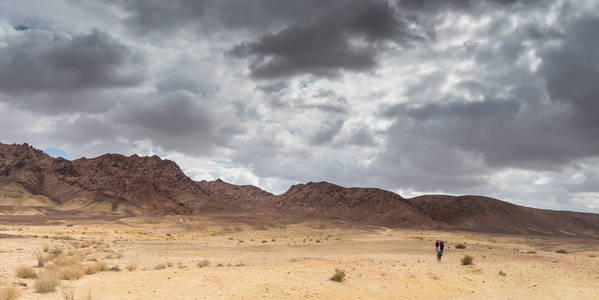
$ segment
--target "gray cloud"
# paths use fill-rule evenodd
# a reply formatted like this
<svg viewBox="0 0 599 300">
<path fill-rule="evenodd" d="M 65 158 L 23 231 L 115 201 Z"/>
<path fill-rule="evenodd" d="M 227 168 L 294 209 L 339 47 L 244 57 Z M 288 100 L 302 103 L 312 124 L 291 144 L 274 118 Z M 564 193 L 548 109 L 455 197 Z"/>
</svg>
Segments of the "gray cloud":
<svg viewBox="0 0 599 300">
<path fill-rule="evenodd" d="M 430 38 L 430 33 L 410 19 L 402 17 L 386 2 L 381 1 L 369 2 L 358 1 L 340 5 L 312 23 L 290 26 L 274 34 L 265 35 L 255 41 L 245 42 L 234 47 L 231 53 L 239 57 L 252 57 L 250 68 L 252 76 L 259 78 L 272 78 L 302 74 L 311 74 L 330 77 L 338 75 L 341 70 L 358 71 L 371 71 L 377 66 L 377 55 L 381 43 L 386 42 L 395 43 L 403 47 L 408 47 L 414 43 L 424 41 Z"/>
<path fill-rule="evenodd" d="M 97 30 L 88 33 L 71 36 L 63 33 L 57 33 L 44 30 L 26 30 L 17 35 L 11 35 L 3 41 L 6 45 L 0 53 L 0 92 L 11 93 L 28 93 L 42 91 L 46 92 L 66 90 L 73 91 L 94 88 L 119 87 L 125 87 L 137 85 L 145 79 L 144 66 L 142 58 L 107 34 Z"/>
</svg>

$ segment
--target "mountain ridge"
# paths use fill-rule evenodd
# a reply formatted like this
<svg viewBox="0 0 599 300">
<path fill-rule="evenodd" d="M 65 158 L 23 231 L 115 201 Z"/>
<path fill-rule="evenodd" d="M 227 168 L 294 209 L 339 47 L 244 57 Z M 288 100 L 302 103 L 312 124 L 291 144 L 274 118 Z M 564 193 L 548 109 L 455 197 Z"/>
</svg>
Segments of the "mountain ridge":
<svg viewBox="0 0 599 300">
<path fill-rule="evenodd" d="M 213 181 L 194 181 L 183 173 L 175 162 L 155 156 L 106 154 L 93 158 L 81 158 L 73 160 L 54 158 L 27 144 L 9 145 L 0 143 L 0 214 L 45 214 L 125 216 L 146 215 L 176 215 L 231 214 L 262 215 L 303 219 L 337 220 L 350 223 L 395 227 L 480 231 L 513 234 L 534 234 L 599 238 L 599 214 L 545 210 L 526 207 L 483 196 L 424 195 L 407 199 L 393 192 L 376 188 L 344 187 L 326 182 L 311 182 L 293 185 L 283 194 L 275 195 L 252 185 L 235 185 L 218 179 Z"/>
</svg>

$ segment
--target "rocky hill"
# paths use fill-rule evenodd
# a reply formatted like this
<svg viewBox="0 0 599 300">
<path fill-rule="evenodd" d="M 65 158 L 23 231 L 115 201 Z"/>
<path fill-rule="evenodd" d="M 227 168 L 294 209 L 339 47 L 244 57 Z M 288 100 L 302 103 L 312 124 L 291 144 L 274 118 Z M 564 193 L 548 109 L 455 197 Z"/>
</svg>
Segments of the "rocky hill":
<svg viewBox="0 0 599 300">
<path fill-rule="evenodd" d="M 543 234 L 599 238 L 599 214 L 543 210 L 519 206 L 488 197 L 468 196 L 428 195 L 407 199 L 389 191 L 373 188 L 347 188 L 325 182 L 297 184 L 281 195 L 274 195 L 251 185 L 239 186 L 221 181 L 193 181 L 183 173 L 176 163 L 156 157 L 124 156 L 116 154 L 107 154 L 94 158 L 82 158 L 70 161 L 62 158 L 54 158 L 28 145 L 8 145 L 0 143 L 0 215 L 114 215 L 118 216 L 141 215 L 191 214 L 196 215 L 218 213 L 256 215 L 267 215 L 274 218 L 281 217 L 338 220 L 354 223 L 398 227 L 452 229 L 517 234 Z"/>
</svg>

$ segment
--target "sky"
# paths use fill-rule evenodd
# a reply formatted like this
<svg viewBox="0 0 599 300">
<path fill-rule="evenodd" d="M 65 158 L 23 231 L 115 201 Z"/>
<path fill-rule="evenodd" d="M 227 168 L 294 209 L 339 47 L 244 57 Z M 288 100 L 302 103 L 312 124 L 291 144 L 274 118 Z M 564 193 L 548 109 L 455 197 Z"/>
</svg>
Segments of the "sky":
<svg viewBox="0 0 599 300">
<path fill-rule="evenodd" d="M 599 1 L 424 0 L 365 1 L 361 0 L 165 0 L 4 0 L 0 2 L 0 143 L 28 143 L 52 155 L 73 159 L 110 153 L 154 155 L 175 161 L 194 180 L 222 179 L 235 184 L 252 184 L 279 195 L 293 184 L 314 181 L 326 181 L 345 186 L 380 187 L 407 197 L 431 193 L 484 195 L 527 206 L 551 209 L 599 212 Z"/>
</svg>

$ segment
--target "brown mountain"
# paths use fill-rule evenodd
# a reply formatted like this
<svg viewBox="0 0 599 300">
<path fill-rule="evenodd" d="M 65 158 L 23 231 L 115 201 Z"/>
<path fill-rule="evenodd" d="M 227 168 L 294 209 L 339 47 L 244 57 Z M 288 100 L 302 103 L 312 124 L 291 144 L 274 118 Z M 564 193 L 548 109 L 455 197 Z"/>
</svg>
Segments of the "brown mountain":
<svg viewBox="0 0 599 300">
<path fill-rule="evenodd" d="M 599 238 L 599 215 L 595 214 L 542 210 L 519 206 L 491 198 L 476 196 L 463 196 L 429 195 L 406 199 L 392 192 L 374 188 L 347 188 L 324 182 L 294 185 L 282 195 L 273 195 L 251 185 L 240 186 L 227 183 L 221 180 L 196 182 L 187 177 L 174 162 L 156 157 L 123 156 L 116 154 L 107 154 L 94 158 L 82 158 L 71 161 L 60 158 L 54 158 L 28 145 L 6 145 L 0 143 L 0 215 L 115 215 L 119 216 L 146 214 L 156 215 L 175 214 L 240 214 L 299 219 L 330 219 L 363 224 L 425 228 L 455 229 L 501 233 L 562 235 Z"/>
<path fill-rule="evenodd" d="M 376 188 L 347 188 L 325 182 L 315 183 L 311 182 L 306 184 L 298 184 L 293 186 L 285 193 L 273 198 L 274 203 L 279 211 L 292 215 L 300 215 L 315 218 L 340 219 L 345 221 L 377 225 L 405 226 L 414 227 L 435 227 L 438 223 L 424 216 L 402 197 L 394 193 Z"/>
<path fill-rule="evenodd" d="M 463 230 L 517 234 L 531 234 L 583 236 L 597 238 L 599 237 L 599 214 L 547 210 L 525 207 L 487 197 L 479 196 L 424 195 L 407 200 L 424 215 L 440 223 L 444 227 Z"/>
</svg>

